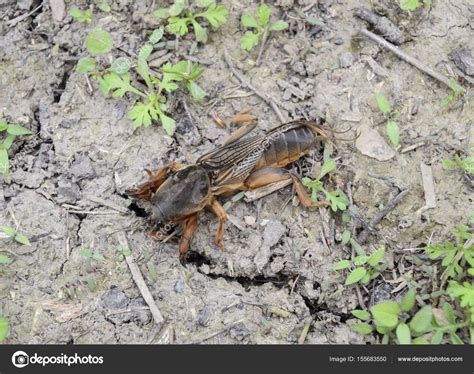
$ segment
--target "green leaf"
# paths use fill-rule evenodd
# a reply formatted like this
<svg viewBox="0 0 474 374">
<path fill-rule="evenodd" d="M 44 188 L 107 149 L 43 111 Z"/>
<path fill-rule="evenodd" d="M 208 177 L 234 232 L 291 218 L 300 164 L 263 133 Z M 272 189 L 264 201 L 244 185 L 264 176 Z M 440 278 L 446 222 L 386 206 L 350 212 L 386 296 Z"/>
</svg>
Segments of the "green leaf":
<svg viewBox="0 0 474 374">
<path fill-rule="evenodd" d="M 191 19 L 187 18 L 172 17 L 167 21 L 169 22 L 167 26 L 166 27 L 167 31 L 174 34 L 178 34 L 181 36 L 183 36 L 188 33 L 188 23 L 191 22 Z"/>
<path fill-rule="evenodd" d="M 1 231 L 9 237 L 14 237 L 16 235 L 16 231 L 12 228 L 7 226 L 0 226 L 0 231 Z"/>
<path fill-rule="evenodd" d="M 160 113 L 160 120 L 162 124 L 163 127 L 168 135 L 171 136 L 173 135 L 176 127 L 175 121 L 170 117 L 169 117 L 162 113 Z"/>
<path fill-rule="evenodd" d="M 168 18 L 169 16 L 169 12 L 167 8 L 162 8 L 157 10 L 153 13 L 156 17 L 161 18 Z"/>
<path fill-rule="evenodd" d="M 211 25 L 212 27 L 216 28 L 220 25 L 226 22 L 226 18 L 229 12 L 228 11 L 226 7 L 222 5 L 214 5 L 216 4 L 209 6 L 208 10 L 202 13 L 196 14 L 195 18 L 196 17 L 202 17 L 206 18 Z"/>
<path fill-rule="evenodd" d="M 411 11 L 413 11 L 419 8 L 422 4 L 417 0 L 400 0 L 400 8 L 404 10 Z"/>
<path fill-rule="evenodd" d="M 131 109 L 128 113 L 128 118 L 133 120 L 136 128 L 143 126 L 147 127 L 151 125 L 152 120 L 158 120 L 158 113 L 153 103 L 148 103 L 146 104 L 142 102 L 137 102 Z"/>
<path fill-rule="evenodd" d="M 255 47 L 258 43 L 259 39 L 259 35 L 249 31 L 247 31 L 241 39 L 240 42 L 241 49 L 243 49 L 249 51 Z"/>
<path fill-rule="evenodd" d="M 444 331 L 440 329 L 438 330 L 436 330 L 431 339 L 431 344 L 432 344 L 436 345 L 441 343 L 443 339 L 444 333 Z"/>
<path fill-rule="evenodd" d="M 355 239 L 351 238 L 350 240 L 351 246 L 357 254 L 357 255 L 362 256 L 360 255 L 365 255 L 365 251 L 364 250 L 360 245 Z"/>
<path fill-rule="evenodd" d="M 402 299 L 400 303 L 400 307 L 402 311 L 407 312 L 409 312 L 414 306 L 415 305 L 416 293 L 414 289 L 409 289 L 405 294 Z"/>
<path fill-rule="evenodd" d="M 96 69 L 96 65 L 95 60 L 89 57 L 84 57 L 79 60 L 76 69 L 79 74 L 83 74 L 91 72 L 95 70 Z"/>
<path fill-rule="evenodd" d="M 149 57 L 153 51 L 153 46 L 150 44 L 144 44 L 140 49 L 138 55 L 138 59 L 146 61 Z"/>
<path fill-rule="evenodd" d="M 372 328 L 369 324 L 365 323 L 353 323 L 351 326 L 352 329 L 357 332 L 365 335 L 368 334 L 369 334 L 372 332 Z"/>
<path fill-rule="evenodd" d="M 169 15 L 174 16 L 178 16 L 186 7 L 186 1 L 182 0 L 176 0 L 172 6 L 168 9 Z"/>
<path fill-rule="evenodd" d="M 93 259 L 97 261 L 101 262 L 105 261 L 105 257 L 102 254 L 94 252 L 92 256 Z"/>
<path fill-rule="evenodd" d="M 386 115 L 390 113 L 391 111 L 391 105 L 383 95 L 379 93 L 376 93 L 375 97 L 376 97 L 377 104 L 382 113 Z"/>
<path fill-rule="evenodd" d="M 398 340 L 398 344 L 404 345 L 412 343 L 411 342 L 411 335 L 410 328 L 404 323 L 399 323 L 396 329 L 396 335 Z"/>
<path fill-rule="evenodd" d="M 14 140 L 16 136 L 12 134 L 8 134 L 3 143 L 3 147 L 4 149 L 8 150 L 11 146 L 12 145 Z M 0 144 L 0 149 L 2 145 L 2 144 Z"/>
<path fill-rule="evenodd" d="M 92 21 L 92 10 L 88 9 L 84 11 L 82 11 L 77 8 L 73 8 L 70 13 L 73 18 L 78 22 L 90 24 Z"/>
<path fill-rule="evenodd" d="M 13 135 L 17 136 L 24 135 L 28 135 L 32 134 L 32 131 L 28 129 L 18 125 L 9 124 L 7 129 L 7 133 Z"/>
<path fill-rule="evenodd" d="M 111 71 L 116 73 L 120 75 L 127 73 L 130 70 L 131 66 L 130 60 L 126 57 L 119 57 L 113 62 L 110 68 Z"/>
<path fill-rule="evenodd" d="M 7 319 L 1 316 L 0 317 L 0 343 L 2 343 L 6 337 L 8 333 L 9 327 L 9 323 Z"/>
<path fill-rule="evenodd" d="M 149 72 L 149 68 L 147 63 L 145 59 L 140 58 L 137 60 L 137 64 L 136 71 L 145 82 L 150 91 L 153 87 Z"/>
<path fill-rule="evenodd" d="M 206 29 L 207 28 L 203 28 L 197 21 L 193 20 L 192 19 L 192 23 L 194 30 L 195 35 L 198 42 L 205 43 L 207 42 L 208 37 Z"/>
<path fill-rule="evenodd" d="M 362 279 L 365 275 L 367 271 L 366 270 L 364 267 L 358 267 L 352 271 L 348 276 L 346 279 L 345 284 L 346 285 L 350 285 L 356 283 Z"/>
<path fill-rule="evenodd" d="M 96 28 L 91 31 L 86 39 L 86 47 L 88 51 L 91 55 L 102 55 L 110 52 L 113 46 L 112 36 L 106 31 L 100 28 Z"/>
<path fill-rule="evenodd" d="M 244 27 L 259 29 L 260 27 L 257 20 L 254 17 L 250 15 L 246 14 L 241 17 L 241 22 Z"/>
<path fill-rule="evenodd" d="M 371 312 L 373 316 L 375 324 L 378 326 L 386 328 L 390 331 L 396 327 L 398 323 L 398 316 L 401 310 L 397 302 L 392 301 L 388 301 L 373 306 L 371 309 Z"/>
<path fill-rule="evenodd" d="M 0 254 L 0 264 L 4 264 L 7 265 L 13 262 L 13 261 L 9 256 L 3 255 Z"/>
<path fill-rule="evenodd" d="M 454 309 L 453 308 L 449 302 L 444 302 L 443 306 L 442 307 L 443 313 L 446 318 L 450 324 L 455 324 L 456 322 L 456 317 L 454 313 Z"/>
<path fill-rule="evenodd" d="M 187 83 L 186 81 L 186 86 L 189 91 L 193 97 L 196 101 L 200 101 L 206 96 L 206 92 L 196 83 L 193 81 L 188 81 Z"/>
<path fill-rule="evenodd" d="M 149 35 L 149 39 L 150 43 L 155 44 L 157 44 L 162 38 L 164 34 L 164 28 L 162 27 L 159 28 L 154 30 L 150 36 Z"/>
<path fill-rule="evenodd" d="M 289 25 L 288 24 L 287 22 L 280 20 L 279 21 L 272 23 L 271 24 L 269 28 L 270 31 L 281 31 L 287 29 Z"/>
<path fill-rule="evenodd" d="M 329 159 L 325 161 L 321 168 L 321 170 L 318 179 L 322 179 L 323 177 L 331 172 L 336 169 L 336 164 L 335 160 Z"/>
<path fill-rule="evenodd" d="M 212 5 L 215 5 L 215 0 L 198 0 L 194 2 L 197 7 L 206 8 Z"/>
<path fill-rule="evenodd" d="M 453 344 L 458 345 L 462 345 L 464 344 L 461 338 L 453 331 L 450 332 L 450 337 Z"/>
<path fill-rule="evenodd" d="M 424 338 L 421 338 L 419 337 L 417 338 L 416 338 L 412 340 L 412 344 L 419 345 L 427 345 L 431 344 Z"/>
<path fill-rule="evenodd" d="M 138 95 L 148 97 L 140 91 L 133 87 L 130 82 L 131 78 L 129 72 L 121 75 L 111 72 L 104 75 L 99 81 L 100 86 L 104 94 L 107 95 L 111 91 L 113 91 L 112 97 L 122 97 L 128 92 L 132 92 Z"/>
<path fill-rule="evenodd" d="M 267 5 L 263 3 L 263 4 L 260 5 L 256 13 L 258 20 L 259 24 L 263 26 L 267 24 L 269 21 L 269 20 L 271 13 L 271 8 Z"/>
<path fill-rule="evenodd" d="M 92 257 L 93 255 L 93 251 L 91 249 L 87 248 L 82 248 L 79 250 L 79 254 L 82 256 L 87 257 Z"/>
<path fill-rule="evenodd" d="M 345 244 L 349 243 L 351 236 L 351 232 L 348 230 L 344 230 L 342 236 L 342 243 Z"/>
<path fill-rule="evenodd" d="M 357 318 L 361 320 L 365 321 L 369 320 L 371 316 L 369 312 L 365 310 L 361 310 L 355 309 L 357 310 L 352 310 L 351 313 Z"/>
<path fill-rule="evenodd" d="M 387 133 L 388 135 L 390 140 L 394 146 L 398 146 L 399 142 L 400 131 L 398 126 L 396 122 L 394 121 L 388 121 L 386 125 Z"/>
<path fill-rule="evenodd" d="M 378 265 L 381 262 L 385 252 L 385 250 L 384 246 L 382 246 L 377 250 L 368 258 L 367 262 L 370 266 L 374 267 Z"/>
<path fill-rule="evenodd" d="M 343 195 L 342 195 L 340 191 L 336 191 L 330 192 L 324 191 L 326 198 L 331 204 L 331 209 L 335 212 L 339 210 L 346 210 L 349 202 L 347 198 Z"/>
<path fill-rule="evenodd" d="M 30 242 L 29 240 L 25 235 L 17 233 L 14 239 L 21 244 L 28 246 L 32 244 Z"/>
<path fill-rule="evenodd" d="M 8 173 L 9 167 L 9 162 L 7 150 L 2 148 L 1 150 L 0 148 L 0 171 L 5 177 Z"/>
<path fill-rule="evenodd" d="M 101 2 L 103 3 L 98 3 L 97 5 L 100 10 L 107 13 L 110 12 L 111 9 L 109 4 L 105 2 Z"/>
<path fill-rule="evenodd" d="M 411 330 L 414 336 L 418 336 L 423 334 L 431 330 L 432 325 L 431 320 L 432 322 L 432 309 L 429 305 L 420 309 L 413 317 L 409 323 L 410 330 Z"/>
<path fill-rule="evenodd" d="M 333 265 L 333 269 L 334 271 L 346 269 L 346 268 L 350 267 L 351 263 L 350 261 L 346 260 L 341 260 Z"/>
<path fill-rule="evenodd" d="M 361 266 L 368 262 L 367 261 L 369 257 L 365 255 L 358 255 L 360 256 L 356 256 L 353 261 L 356 266 Z"/>
<path fill-rule="evenodd" d="M 123 248 L 121 249 L 121 253 L 125 256 L 130 256 L 132 252 L 131 251 L 128 247 Z"/>
</svg>

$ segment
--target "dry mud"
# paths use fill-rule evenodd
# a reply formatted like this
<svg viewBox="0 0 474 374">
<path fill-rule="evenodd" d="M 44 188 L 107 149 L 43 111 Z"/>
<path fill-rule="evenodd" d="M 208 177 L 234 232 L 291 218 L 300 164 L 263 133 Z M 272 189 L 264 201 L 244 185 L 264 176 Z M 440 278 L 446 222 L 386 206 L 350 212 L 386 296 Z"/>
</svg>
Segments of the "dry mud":
<svg viewBox="0 0 474 374">
<path fill-rule="evenodd" d="M 55 24 L 47 0 L 39 11 L 13 26 L 6 21 L 34 9 L 41 2 L 0 0 L 0 116 L 34 130 L 35 136 L 18 138 L 11 150 L 11 183 L 0 183 L 0 223 L 19 227 L 32 241 L 30 248 L 2 240 L 0 250 L 14 253 L 14 263 L 0 269 L 0 312 L 11 321 L 8 343 L 296 343 L 306 323 L 311 323 L 306 343 L 369 343 L 375 340 L 350 331 L 350 311 L 359 305 L 354 287 L 343 288 L 344 275 L 331 270 L 333 263 L 350 255 L 350 249 L 339 241 L 344 227 L 339 216 L 327 211 L 309 211 L 297 204 L 290 186 L 252 203 L 237 201 L 230 206 L 223 254 L 211 242 L 217 223 L 211 212 L 203 212 L 187 266 L 179 264 L 176 241 L 152 242 L 144 212 L 124 196 L 124 189 L 145 179 L 144 167 L 152 169 L 171 162 L 192 162 L 225 139 L 230 130 L 217 127 L 208 116 L 210 107 L 226 120 L 249 106 L 259 118 L 258 132 L 269 129 L 280 123 L 271 108 L 238 84 L 224 61 L 222 45 L 230 51 L 236 64 L 261 91 L 275 98 L 287 119 L 314 118 L 322 112 L 336 130 L 370 125 L 388 142 L 373 93 L 380 90 L 398 109 L 402 148 L 422 142 L 416 149 L 403 153 L 398 150 L 390 160 L 382 162 L 361 154 L 353 142 L 338 143 L 332 154 L 338 161 L 337 178 L 332 182 L 346 192 L 349 182 L 357 214 L 369 220 L 402 189 L 410 188 L 408 196 L 377 227 L 378 236 L 370 236 L 364 247 L 369 252 L 385 242 L 390 269 L 361 292 L 366 305 L 399 295 L 398 284 L 383 281 L 398 278 L 402 271 L 410 271 L 402 250 L 446 239 L 454 226 L 469 219 L 473 191 L 459 172 L 442 169 L 441 160 L 452 157 L 454 150 L 473 151 L 473 103 L 445 113 L 439 103 L 450 92 L 443 86 L 356 33 L 367 24 L 353 16 L 356 6 L 371 6 L 372 1 L 324 1 L 282 0 L 272 5 L 274 14 L 285 15 L 291 29 L 271 37 L 260 67 L 255 67 L 256 50 L 247 55 L 239 47 L 241 13 L 258 6 L 250 1 L 224 1 L 231 12 L 227 23 L 211 36 L 207 44 L 198 48 L 194 56 L 210 63 L 199 82 L 208 93 L 207 104 L 197 105 L 186 95 L 177 95 L 171 113 L 177 122 L 177 133 L 170 139 L 159 125 L 135 130 L 127 116 L 130 100 L 105 98 L 93 81 L 91 92 L 84 77 L 74 72 L 78 57 L 85 56 L 84 39 L 90 29 L 98 25 L 112 33 L 114 44 L 127 51 L 136 51 L 149 31 L 156 27 L 150 2 L 114 1 L 109 15 L 95 11 L 93 25 L 80 24 L 69 17 Z M 410 14 L 400 12 L 389 0 L 372 2 L 404 29 L 409 40 L 401 47 L 447 76 L 456 68 L 449 54 L 459 46 L 473 49 L 474 8 L 470 0 L 433 1 L 433 5 Z M 125 262 L 118 261 L 118 231 L 127 230 L 132 252 L 166 321 L 163 326 L 155 326 Z M 437 208 L 422 211 L 425 202 L 419 163 L 433 167 Z M 322 149 L 317 149 L 294 169 L 315 176 L 322 158 Z M 106 257 L 99 263 L 83 258 L 78 251 L 86 246 Z M 305 15 L 321 19 L 322 26 L 306 24 L 293 9 L 307 8 Z M 335 229 L 335 237 L 324 241 L 323 220 Z M 84 0 L 67 2 L 68 12 L 73 5 L 85 8 Z M 184 39 L 180 47 L 184 53 L 193 41 Z M 257 220 L 251 227 L 245 224 L 246 215 Z M 422 275 L 417 278 L 421 284 L 430 280 Z"/>
</svg>

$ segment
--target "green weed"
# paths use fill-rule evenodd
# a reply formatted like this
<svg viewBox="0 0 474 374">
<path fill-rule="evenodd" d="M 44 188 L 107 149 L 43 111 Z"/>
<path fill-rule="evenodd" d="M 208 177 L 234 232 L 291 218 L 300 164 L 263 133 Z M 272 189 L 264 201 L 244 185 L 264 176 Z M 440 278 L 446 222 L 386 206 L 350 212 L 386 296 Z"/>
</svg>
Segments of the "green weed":
<svg viewBox="0 0 474 374">
<path fill-rule="evenodd" d="M 0 317 L 0 343 L 2 343 L 6 337 L 8 333 L 9 329 L 9 322 L 5 317 L 1 316 Z"/>
<path fill-rule="evenodd" d="M 453 160 L 446 159 L 442 161 L 443 166 L 448 169 L 457 169 L 470 174 L 474 174 L 474 157 L 472 156 L 468 156 L 462 159 L 459 155 L 455 155 Z"/>
<path fill-rule="evenodd" d="M 159 18 L 167 20 L 166 32 L 183 36 L 189 32 L 189 26 L 192 25 L 196 38 L 198 42 L 206 43 L 208 38 L 208 32 L 206 27 L 201 23 L 206 20 L 208 24 L 215 29 L 225 23 L 228 12 L 227 8 L 222 5 L 217 5 L 215 0 L 195 0 L 191 6 L 188 0 L 175 0 L 174 4 L 168 8 L 161 8 L 153 13 Z"/>
<path fill-rule="evenodd" d="M 252 15 L 248 14 L 242 15 L 241 22 L 244 27 L 256 30 L 254 31 L 246 31 L 244 35 L 241 39 L 241 48 L 245 50 L 249 51 L 258 45 L 265 32 L 281 31 L 288 28 L 288 23 L 282 20 L 279 20 L 275 22 L 270 22 L 271 14 L 271 8 L 265 4 L 261 4 L 256 13 L 256 18 Z"/>
<path fill-rule="evenodd" d="M 358 254 L 353 260 L 342 260 L 333 265 L 333 270 L 338 271 L 346 269 L 351 269 L 345 280 L 345 285 L 351 285 L 357 283 L 366 284 L 371 280 L 376 278 L 384 269 L 383 258 L 385 251 L 384 247 L 382 246 L 371 255 L 369 257 L 363 253 Z"/>
<path fill-rule="evenodd" d="M 80 59 L 77 66 L 77 71 L 82 74 L 88 74 L 97 80 L 104 95 L 110 94 L 114 97 L 123 97 L 126 93 L 138 97 L 138 101 L 132 106 L 128 113 L 128 118 L 134 121 L 135 129 L 142 126 L 149 127 L 153 121 L 160 121 L 167 134 L 171 136 L 175 130 L 175 121 L 166 114 L 167 108 L 167 95 L 177 90 L 180 82 L 186 87 L 196 101 L 201 101 L 207 93 L 195 82 L 205 70 L 197 64 L 185 60 L 174 64 L 166 63 L 159 72 L 152 71 L 148 65 L 148 60 L 154 49 L 153 45 L 159 42 L 163 35 L 164 29 L 157 29 L 150 35 L 149 40 L 139 51 L 137 60 L 133 62 L 124 57 L 120 57 L 113 61 L 111 65 L 104 69 L 100 69 L 98 60 L 91 56 L 101 56 L 111 51 L 113 47 L 112 39 L 109 33 L 97 27 L 89 35 L 86 40 L 86 48 L 91 55 Z M 144 82 L 146 87 L 139 84 L 138 79 Z"/>
<path fill-rule="evenodd" d="M 318 202 L 318 193 L 322 192 L 325 196 L 325 199 L 331 203 L 331 209 L 335 212 L 339 210 L 346 210 L 349 202 L 346 196 L 339 190 L 335 191 L 327 191 L 321 181 L 322 178 L 331 172 L 336 169 L 336 163 L 333 159 L 329 159 L 324 162 L 319 175 L 315 180 L 305 177 L 302 180 L 303 184 L 307 187 L 311 189 L 311 198 L 314 202 Z"/>
<path fill-rule="evenodd" d="M 432 4 L 432 0 L 423 0 L 423 4 L 418 0 L 401 0 L 399 2 L 400 4 L 400 8 L 407 11 L 413 11 L 419 8 L 424 5 L 430 5 Z"/>
<path fill-rule="evenodd" d="M 399 145 L 400 131 L 399 127 L 395 120 L 397 114 L 392 111 L 392 108 L 388 100 L 380 93 L 376 93 L 375 97 L 377 102 L 378 107 L 383 114 L 387 118 L 386 127 L 387 134 L 392 144 L 396 147 Z"/>
<path fill-rule="evenodd" d="M 466 91 L 457 83 L 456 79 L 452 78 L 451 78 L 449 82 L 450 82 L 450 86 L 452 91 L 450 95 L 442 100 L 441 103 L 441 107 L 448 111 L 454 103 L 458 100 L 464 95 Z"/>
<path fill-rule="evenodd" d="M 12 238 L 17 242 L 23 245 L 29 246 L 31 244 L 28 238 L 23 234 L 19 233 L 14 229 L 10 227 L 6 226 L 0 226 L 0 231 L 10 238 Z"/>
<path fill-rule="evenodd" d="M 8 151 L 13 143 L 16 137 L 23 135 L 29 135 L 33 133 L 31 131 L 21 126 L 13 124 L 9 124 L 4 120 L 0 120 L 0 133 L 6 132 L 6 137 L 0 145 L 0 173 L 5 177 L 3 178 L 8 179 L 8 175 L 10 163 L 9 162 Z"/>
</svg>

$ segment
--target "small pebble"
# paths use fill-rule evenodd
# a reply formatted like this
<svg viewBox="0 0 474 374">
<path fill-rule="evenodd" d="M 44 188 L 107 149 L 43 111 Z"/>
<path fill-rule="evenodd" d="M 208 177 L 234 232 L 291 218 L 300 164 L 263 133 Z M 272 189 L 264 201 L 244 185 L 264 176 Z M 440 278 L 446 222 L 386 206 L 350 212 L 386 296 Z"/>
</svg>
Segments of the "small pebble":
<svg viewBox="0 0 474 374">
<path fill-rule="evenodd" d="M 338 45 L 342 45 L 344 43 L 344 39 L 341 37 L 336 37 L 334 40 L 334 44 Z"/>
<path fill-rule="evenodd" d="M 351 52 L 346 52 L 339 55 L 339 64 L 341 68 L 347 68 L 351 66 L 354 62 L 354 58 Z"/>
</svg>

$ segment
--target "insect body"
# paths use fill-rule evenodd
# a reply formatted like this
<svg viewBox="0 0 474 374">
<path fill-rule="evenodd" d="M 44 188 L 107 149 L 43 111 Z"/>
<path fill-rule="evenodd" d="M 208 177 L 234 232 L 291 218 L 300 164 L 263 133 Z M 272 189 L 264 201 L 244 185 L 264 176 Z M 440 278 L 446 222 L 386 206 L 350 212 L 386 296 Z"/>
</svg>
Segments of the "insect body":
<svg viewBox="0 0 474 374">
<path fill-rule="evenodd" d="M 246 136 L 256 125 L 243 126 L 229 137 L 222 146 L 200 157 L 195 164 L 187 166 L 175 163 L 170 164 L 153 173 L 147 170 L 150 180 L 127 191 L 130 196 L 152 202 L 152 217 L 160 222 L 177 223 L 181 224 L 184 230 L 179 245 L 180 259 L 185 257 L 197 226 L 198 213 L 207 206 L 217 215 L 219 223 L 214 242 L 223 250 L 223 238 L 226 213 L 216 198 L 220 195 L 259 188 L 279 181 L 291 179 L 300 200 L 305 207 L 327 205 L 325 201 L 315 203 L 310 198 L 298 177 L 283 167 L 303 156 L 319 141 L 332 138 L 328 134 L 331 130 L 311 121 L 293 121 L 275 128 L 263 135 Z"/>
</svg>

